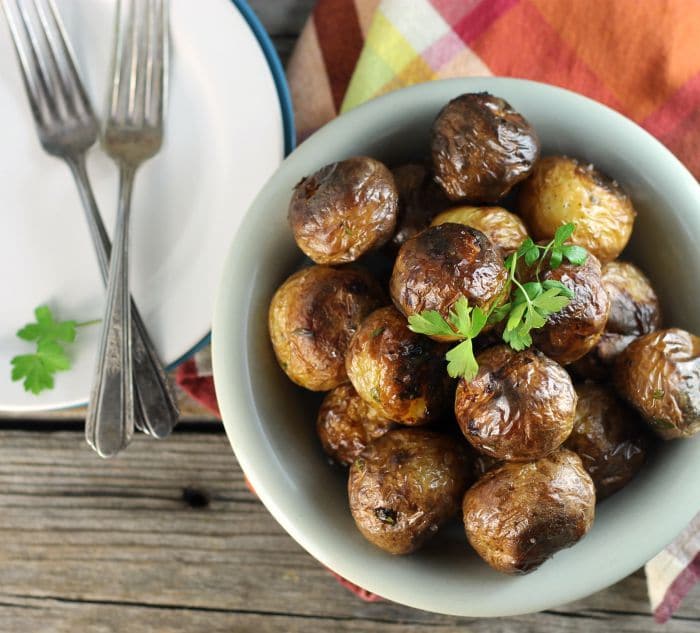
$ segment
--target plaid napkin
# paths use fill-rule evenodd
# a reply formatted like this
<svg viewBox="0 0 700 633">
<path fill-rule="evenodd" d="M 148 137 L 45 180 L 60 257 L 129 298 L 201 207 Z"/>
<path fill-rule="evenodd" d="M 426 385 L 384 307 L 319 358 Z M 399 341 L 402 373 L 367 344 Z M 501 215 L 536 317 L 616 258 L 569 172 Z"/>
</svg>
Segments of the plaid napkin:
<svg viewBox="0 0 700 633">
<path fill-rule="evenodd" d="M 640 124 L 673 151 L 696 176 L 700 176 L 700 4 L 695 0 L 659 0 L 641 3 L 636 0 L 381 0 L 319 0 L 298 42 L 287 69 L 295 111 L 295 118 L 300 141 L 336 115 L 369 99 L 401 87 L 438 78 L 493 75 L 521 77 L 563 86 L 603 102 Z M 645 566 L 652 609 L 658 622 L 666 621 L 700 577 L 700 512 L 684 532 Z M 218 413 L 211 374 L 208 349 L 178 368 L 177 382 L 196 399 Z M 339 577 L 339 581 L 365 600 L 377 600 L 375 596 Z"/>
</svg>

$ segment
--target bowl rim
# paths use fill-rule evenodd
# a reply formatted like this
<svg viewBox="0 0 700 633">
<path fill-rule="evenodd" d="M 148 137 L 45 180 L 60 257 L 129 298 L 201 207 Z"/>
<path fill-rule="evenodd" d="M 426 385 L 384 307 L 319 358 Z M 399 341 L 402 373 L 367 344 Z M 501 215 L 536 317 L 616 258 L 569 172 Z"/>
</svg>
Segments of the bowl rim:
<svg viewBox="0 0 700 633">
<path fill-rule="evenodd" d="M 700 496 L 686 496 L 684 510 L 685 523 L 679 527 L 680 519 L 671 526 L 658 524 L 646 531 L 646 547 L 640 547 L 622 563 L 600 566 L 600 573 L 594 577 L 583 579 L 573 587 L 566 588 L 558 587 L 546 595 L 533 596 L 523 604 L 505 604 L 497 610 L 465 601 L 452 605 L 436 607 L 432 601 L 424 599 L 419 592 L 410 595 L 404 590 L 380 585 L 370 574 L 358 574 L 356 568 L 342 556 L 321 546 L 300 529 L 297 518 L 285 508 L 273 491 L 270 470 L 252 456 L 256 449 L 251 425 L 234 423 L 251 415 L 257 415 L 248 373 L 248 354 L 244 345 L 236 344 L 247 337 L 247 327 L 231 328 L 232 309 L 243 315 L 248 296 L 235 296 L 226 271 L 232 271 L 244 257 L 243 250 L 236 246 L 256 224 L 251 212 L 264 194 L 299 152 L 308 152 L 316 144 L 322 143 L 340 127 L 353 125 L 382 112 L 388 103 L 394 102 L 394 108 L 415 98 L 420 99 L 434 90 L 436 84 L 449 86 L 455 96 L 461 93 L 486 90 L 498 95 L 499 87 L 516 85 L 541 92 L 544 99 L 549 95 L 578 102 L 635 137 L 659 156 L 654 161 L 667 162 L 686 195 L 700 201 L 700 184 L 680 161 L 660 142 L 640 126 L 616 111 L 594 100 L 569 90 L 536 81 L 499 77 L 467 77 L 432 81 L 397 90 L 369 101 L 338 117 L 318 130 L 295 149 L 268 181 L 251 205 L 231 243 L 215 304 L 212 332 L 212 353 L 213 375 L 223 423 L 238 462 L 259 498 L 277 521 L 293 539 L 322 564 L 350 581 L 388 600 L 416 608 L 454 616 L 491 617 L 518 615 L 539 611 L 582 598 L 617 582 L 642 566 L 676 537 L 700 508 Z M 232 349 L 243 350 L 240 357 L 232 358 Z M 252 287 L 254 275 L 248 279 Z"/>
</svg>

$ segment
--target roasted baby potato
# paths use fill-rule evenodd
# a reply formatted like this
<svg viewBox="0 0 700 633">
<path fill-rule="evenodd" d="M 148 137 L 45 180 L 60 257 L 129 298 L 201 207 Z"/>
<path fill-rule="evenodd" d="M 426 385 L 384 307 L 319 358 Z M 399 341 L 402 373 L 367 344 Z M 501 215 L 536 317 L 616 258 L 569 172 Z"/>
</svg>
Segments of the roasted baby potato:
<svg viewBox="0 0 700 633">
<path fill-rule="evenodd" d="M 366 252 L 383 244 L 391 238 L 396 226 L 398 207 L 398 194 L 391 172 L 380 162 L 370 157 L 355 157 L 328 165 L 300 181 L 295 187 L 289 207 L 288 218 L 298 246 L 310 258 L 318 264 L 340 264 L 354 261 Z"/>
<path fill-rule="evenodd" d="M 568 364 L 584 356 L 597 344 L 603 333 L 608 317 L 610 306 L 610 301 L 602 283 L 600 262 L 589 253 L 585 263 L 581 265 L 564 263 L 554 270 L 547 270 L 541 277 L 542 281 L 553 280 L 563 283 L 574 293 L 574 298 L 561 310 L 551 315 L 543 327 L 533 331 L 532 336 L 535 345 L 550 358 L 562 364 Z"/>
<path fill-rule="evenodd" d="M 558 364 L 532 348 L 518 352 L 505 345 L 497 345 L 479 354 L 477 360 L 479 367 L 477 376 L 472 380 L 461 379 L 458 384 L 455 400 L 455 412 L 459 426 L 467 440 L 479 451 L 497 459 L 509 461 L 525 461 L 543 457 L 561 446 L 572 430 L 576 405 L 576 394 L 568 373 Z"/>
<path fill-rule="evenodd" d="M 426 167 L 420 164 L 404 164 L 392 170 L 399 198 L 398 218 L 396 231 L 391 241 L 391 248 L 395 251 L 406 241 L 424 229 L 430 224 L 430 220 L 439 212 L 449 207 L 451 203 L 434 180 Z"/>
<path fill-rule="evenodd" d="M 666 440 L 691 436 L 700 431 L 700 337 L 678 328 L 671 328 L 649 333 L 633 341 L 618 357 L 615 367 L 615 380 L 618 390 L 642 415 L 646 421 L 659 436 Z"/>
<path fill-rule="evenodd" d="M 617 258 L 629 241 L 636 213 L 629 198 L 617 183 L 603 175 L 591 165 L 584 166 L 574 159 L 563 156 L 550 156 L 542 159 L 536 164 L 531 176 L 520 189 L 518 204 L 520 212 L 535 240 L 550 240 L 560 226 L 571 222 L 577 226 L 571 241 L 592 253 L 604 264 Z"/>
<path fill-rule="evenodd" d="M 440 111 L 433 124 L 431 132 L 431 149 L 435 178 L 450 199 L 455 200 L 467 199 L 476 202 L 495 202 L 507 194 L 514 185 L 528 176 L 539 155 L 540 145 L 535 131 L 524 117 L 517 112 L 504 100 L 485 93 L 462 95 L 452 100 Z"/>
<path fill-rule="evenodd" d="M 587 473 L 592 477 L 596 490 L 596 496 L 598 501 L 613 494 L 630 482 L 644 464 L 649 443 L 646 428 L 636 413 L 620 401 L 609 387 L 593 382 L 585 382 L 576 386 L 578 401 L 573 431 L 563 446 L 578 454 Z"/>
<path fill-rule="evenodd" d="M 301 386 L 314 391 L 327 391 L 347 380 L 345 368 L 345 355 L 349 342 L 365 316 L 384 302 L 384 294 L 376 282 L 367 272 L 356 269 L 337 269 L 321 266 L 312 266 L 299 271 L 286 280 L 275 293 L 270 304 L 268 322 L 270 337 L 279 364 L 292 381 Z"/>
<path fill-rule="evenodd" d="M 350 383 L 344 383 L 331 391 L 325 396 L 317 417 L 317 432 L 325 452 L 337 463 L 348 466 L 355 460 L 368 444 L 396 426 L 394 422 L 380 416 L 373 407 L 361 399 Z"/>
<path fill-rule="evenodd" d="M 390 291 L 394 303 L 407 317 L 428 310 L 438 310 L 446 319 L 455 302 L 463 295 L 471 306 L 479 306 L 485 311 L 498 300 L 507 280 L 507 273 L 504 267 L 502 255 L 482 232 L 460 224 L 446 223 L 430 227 L 404 243 L 396 259 L 390 282 Z M 440 337 L 440 340 L 453 340 L 457 337 Z"/>
<path fill-rule="evenodd" d="M 659 302 L 651 283 L 639 268 L 628 262 L 614 261 L 602 266 L 602 282 L 610 301 L 610 310 L 608 320 L 603 335 L 594 348 L 585 356 L 574 363 L 573 368 L 578 374 L 586 378 L 605 379 L 619 354 L 637 337 L 656 330 L 661 326 L 661 314 Z"/>
<path fill-rule="evenodd" d="M 460 206 L 442 212 L 433 219 L 431 225 L 433 226 L 449 222 L 469 226 L 484 233 L 491 242 L 500 249 L 504 257 L 517 250 L 523 241 L 528 237 L 526 227 L 520 218 L 514 214 L 501 207 L 490 207 Z"/>
<path fill-rule="evenodd" d="M 587 533 L 593 522 L 595 507 L 595 491 L 593 483 L 576 454 L 566 449 L 560 449 L 536 461 L 524 463 L 508 463 L 489 471 L 466 492 L 463 502 L 463 517 L 468 540 L 477 553 L 494 569 L 511 574 L 522 574 L 532 571 L 557 552 L 573 545 Z"/>
<path fill-rule="evenodd" d="M 378 547 L 393 554 L 406 554 L 414 551 L 435 534 L 441 525 L 458 511 L 461 498 L 469 482 L 469 466 L 464 450 L 449 437 L 421 429 L 397 429 L 387 433 L 368 446 L 350 467 L 348 486 L 350 510 L 358 528 L 365 538 Z"/>
<path fill-rule="evenodd" d="M 375 311 L 364 320 L 349 345 L 346 357 L 347 374 L 359 396 L 377 410 L 383 417 L 408 425 L 420 425 L 434 420 L 444 409 L 451 382 L 445 370 L 445 347 L 408 329 L 405 317 L 392 307 L 384 307 Z"/>
</svg>

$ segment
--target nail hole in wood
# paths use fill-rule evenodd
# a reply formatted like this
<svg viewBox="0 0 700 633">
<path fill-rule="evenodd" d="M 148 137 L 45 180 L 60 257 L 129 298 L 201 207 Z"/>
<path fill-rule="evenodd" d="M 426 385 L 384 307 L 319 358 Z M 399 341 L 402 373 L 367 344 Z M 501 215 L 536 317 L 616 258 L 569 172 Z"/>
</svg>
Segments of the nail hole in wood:
<svg viewBox="0 0 700 633">
<path fill-rule="evenodd" d="M 184 502 L 192 508 L 197 509 L 208 507 L 210 501 L 208 494 L 204 491 L 189 487 L 185 487 L 182 491 L 182 498 Z"/>
</svg>

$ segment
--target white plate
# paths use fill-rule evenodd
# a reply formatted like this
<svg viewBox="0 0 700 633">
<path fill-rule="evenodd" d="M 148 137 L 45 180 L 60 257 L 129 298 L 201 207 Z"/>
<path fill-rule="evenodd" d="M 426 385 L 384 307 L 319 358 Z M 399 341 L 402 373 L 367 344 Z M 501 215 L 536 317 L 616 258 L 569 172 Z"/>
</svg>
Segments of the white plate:
<svg viewBox="0 0 700 633">
<path fill-rule="evenodd" d="M 171 78 L 165 143 L 159 155 L 144 166 L 137 176 L 131 230 L 131 290 L 163 361 L 173 364 L 208 335 L 215 291 L 226 251 L 241 218 L 259 189 L 283 159 L 285 134 L 282 109 L 272 72 L 258 40 L 243 15 L 229 0 L 171 0 Z M 40 149 L 6 25 L 0 25 L 0 120 L 4 131 L 0 150 L 0 269 L 3 304 L 0 310 L 0 410 L 13 411 L 43 410 L 85 403 L 94 367 L 99 325 L 81 329 L 76 343 L 70 346 L 74 369 L 56 375 L 55 388 L 36 396 L 25 392 L 20 382 L 10 381 L 10 358 L 31 351 L 31 345 L 16 338 L 15 331 L 32 318 L 35 305 L 48 304 L 61 319 L 87 320 L 101 316 L 104 292 L 77 191 L 66 166 Z M 102 112 L 110 59 L 115 0 L 62 0 L 57 2 L 97 113 Z M 89 155 L 88 168 L 106 226 L 112 232 L 116 201 L 116 168 L 97 147 Z"/>
</svg>

